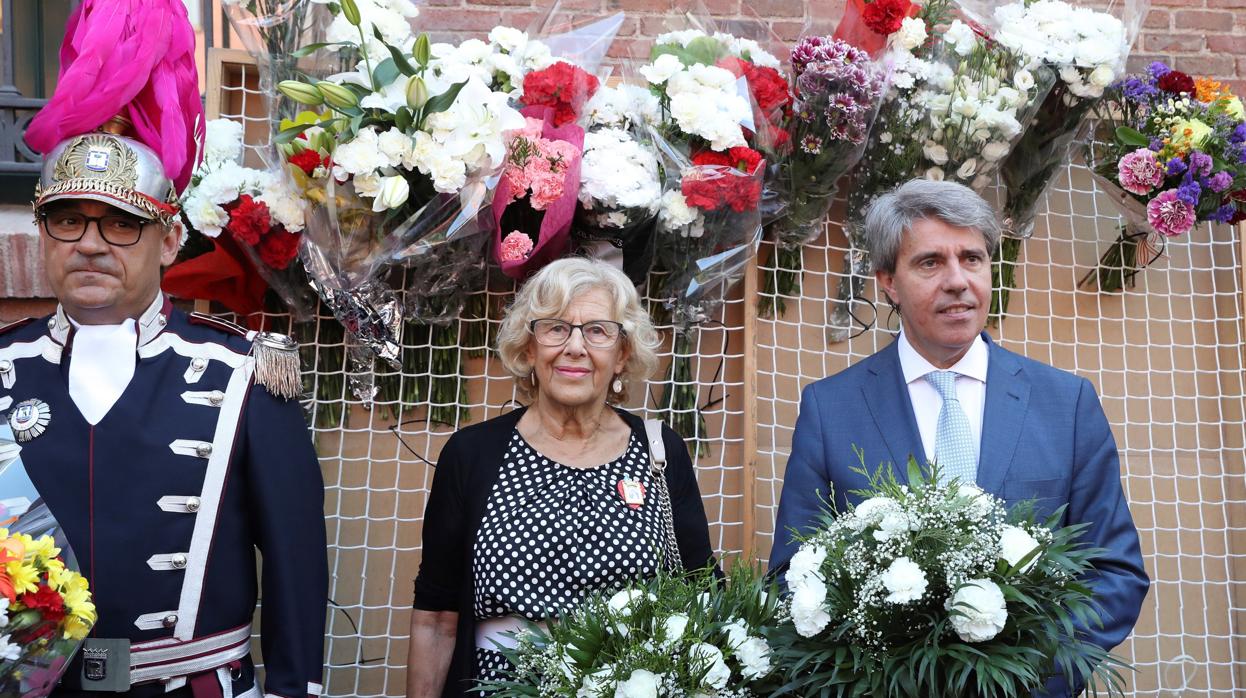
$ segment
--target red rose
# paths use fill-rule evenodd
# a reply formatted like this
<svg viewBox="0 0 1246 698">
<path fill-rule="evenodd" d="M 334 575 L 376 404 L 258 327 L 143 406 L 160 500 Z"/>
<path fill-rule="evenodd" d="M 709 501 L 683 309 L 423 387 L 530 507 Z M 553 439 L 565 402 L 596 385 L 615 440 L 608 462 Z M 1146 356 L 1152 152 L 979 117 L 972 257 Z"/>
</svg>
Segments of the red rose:
<svg viewBox="0 0 1246 698">
<path fill-rule="evenodd" d="M 561 126 L 578 119 L 580 109 L 595 93 L 600 85 L 598 79 L 577 66 L 565 62 L 559 61 L 544 69 L 528 73 L 524 78 L 523 87 L 523 103 L 528 106 L 541 106 L 553 108 L 555 112 L 553 120 L 555 126 Z"/>
<path fill-rule="evenodd" d="M 1179 94 L 1183 93 L 1192 94 L 1195 92 L 1195 84 L 1193 79 L 1189 75 L 1179 71 L 1173 70 L 1158 79 L 1157 85 L 1160 89 L 1173 94 Z"/>
<path fill-rule="evenodd" d="M 45 621 L 55 623 L 59 622 L 65 617 L 65 610 L 63 600 L 59 593 L 53 590 L 47 584 L 42 584 L 33 592 L 27 592 L 19 597 L 18 602 L 22 604 L 27 608 L 39 611 Z"/>
<path fill-rule="evenodd" d="M 255 201 L 250 195 L 242 194 L 237 201 L 225 207 L 229 214 L 229 221 L 226 228 L 238 241 L 251 246 L 256 246 L 272 226 L 268 208 L 264 203 Z"/>
<path fill-rule="evenodd" d="M 862 15 L 864 22 L 868 28 L 877 33 L 886 36 L 895 32 L 901 27 L 902 21 L 908 15 L 912 3 L 907 0 L 875 0 L 866 4 Z"/>
<path fill-rule="evenodd" d="M 301 239 L 301 233 L 291 233 L 282 228 L 278 228 L 264 237 L 258 246 L 257 250 L 262 262 L 268 267 L 279 270 L 285 270 L 297 255 Z"/>
<path fill-rule="evenodd" d="M 308 148 L 289 158 L 289 162 L 304 171 L 307 176 L 311 177 L 316 169 L 322 165 L 322 159 L 317 151 L 309 149 Z"/>
</svg>

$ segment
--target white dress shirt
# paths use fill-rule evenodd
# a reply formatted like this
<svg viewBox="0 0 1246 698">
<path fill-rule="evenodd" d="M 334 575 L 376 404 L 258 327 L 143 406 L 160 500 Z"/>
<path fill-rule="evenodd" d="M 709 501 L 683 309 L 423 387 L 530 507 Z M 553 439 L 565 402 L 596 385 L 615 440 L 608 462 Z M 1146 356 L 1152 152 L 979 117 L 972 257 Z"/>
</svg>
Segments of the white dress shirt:
<svg viewBox="0 0 1246 698">
<path fill-rule="evenodd" d="M 942 407 L 942 399 L 937 391 L 924 377 L 927 373 L 940 370 L 920 355 L 901 331 L 897 349 L 904 379 L 906 383 L 928 463 L 934 458 L 939 413 Z M 979 334 L 974 340 L 967 352 L 958 362 L 948 369 L 958 374 L 956 382 L 957 395 L 968 420 L 974 442 L 980 452 L 989 352 L 988 346 Z"/>
</svg>

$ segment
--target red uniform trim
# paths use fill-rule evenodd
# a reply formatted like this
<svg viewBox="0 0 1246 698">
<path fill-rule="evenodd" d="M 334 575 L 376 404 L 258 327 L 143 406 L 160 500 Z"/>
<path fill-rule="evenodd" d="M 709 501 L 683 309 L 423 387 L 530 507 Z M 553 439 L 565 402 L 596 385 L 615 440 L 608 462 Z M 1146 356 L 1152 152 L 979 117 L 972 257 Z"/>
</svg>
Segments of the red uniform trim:
<svg viewBox="0 0 1246 698">
<path fill-rule="evenodd" d="M 22 327 L 35 321 L 35 318 L 24 318 L 13 322 L 0 326 L 0 335 L 5 333 Z"/>
</svg>

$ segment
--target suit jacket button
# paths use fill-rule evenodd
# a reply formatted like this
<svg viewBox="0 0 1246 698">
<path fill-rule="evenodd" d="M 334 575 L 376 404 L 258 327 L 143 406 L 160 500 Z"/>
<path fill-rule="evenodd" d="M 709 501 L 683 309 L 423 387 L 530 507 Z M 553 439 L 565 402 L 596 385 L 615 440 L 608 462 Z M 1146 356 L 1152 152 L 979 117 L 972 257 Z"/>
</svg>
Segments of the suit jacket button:
<svg viewBox="0 0 1246 698">
<path fill-rule="evenodd" d="M 192 496 L 188 498 L 185 504 L 187 511 L 192 512 L 196 512 L 199 510 L 201 503 L 200 498 Z"/>
<path fill-rule="evenodd" d="M 203 443 L 196 446 L 195 451 L 197 455 L 202 458 L 206 458 L 210 457 L 213 451 L 213 446 L 209 443 Z"/>
<path fill-rule="evenodd" d="M 182 553 L 177 553 L 172 556 L 171 561 L 172 566 L 177 569 L 185 568 L 187 564 L 187 556 Z"/>
<path fill-rule="evenodd" d="M 168 614 L 162 619 L 162 623 L 163 627 L 171 629 L 177 624 L 178 620 L 178 616 L 175 614 Z"/>
</svg>

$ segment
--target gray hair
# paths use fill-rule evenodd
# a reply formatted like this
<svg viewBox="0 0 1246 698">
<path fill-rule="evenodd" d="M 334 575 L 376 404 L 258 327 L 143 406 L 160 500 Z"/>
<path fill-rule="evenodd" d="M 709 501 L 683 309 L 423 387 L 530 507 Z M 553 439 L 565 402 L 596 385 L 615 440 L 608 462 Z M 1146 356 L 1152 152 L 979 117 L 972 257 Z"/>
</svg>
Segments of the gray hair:
<svg viewBox="0 0 1246 698">
<path fill-rule="evenodd" d="M 533 319 L 559 317 L 575 299 L 593 290 L 604 290 L 612 301 L 614 318 L 605 318 L 623 324 L 625 347 L 630 351 L 627 363 L 620 377 L 624 387 L 622 393 L 612 393 L 611 398 L 618 402 L 626 402 L 630 380 L 647 381 L 657 368 L 660 339 L 634 285 L 622 271 L 604 262 L 578 257 L 568 257 L 549 263 L 524 284 L 517 293 L 502 322 L 497 339 L 497 350 L 502 364 L 515 379 L 521 397 L 529 400 L 535 397 L 536 387 L 531 375 L 533 366 L 524 356 L 532 338 L 529 326 Z"/>
<path fill-rule="evenodd" d="M 989 255 L 994 256 L 1002 233 L 1002 227 L 998 214 L 992 206 L 970 188 L 954 182 L 913 179 L 877 198 L 870 206 L 865 216 L 864 231 L 873 272 L 894 273 L 903 236 L 917 220 L 934 218 L 954 227 L 971 228 L 981 233 L 987 245 Z"/>
</svg>

